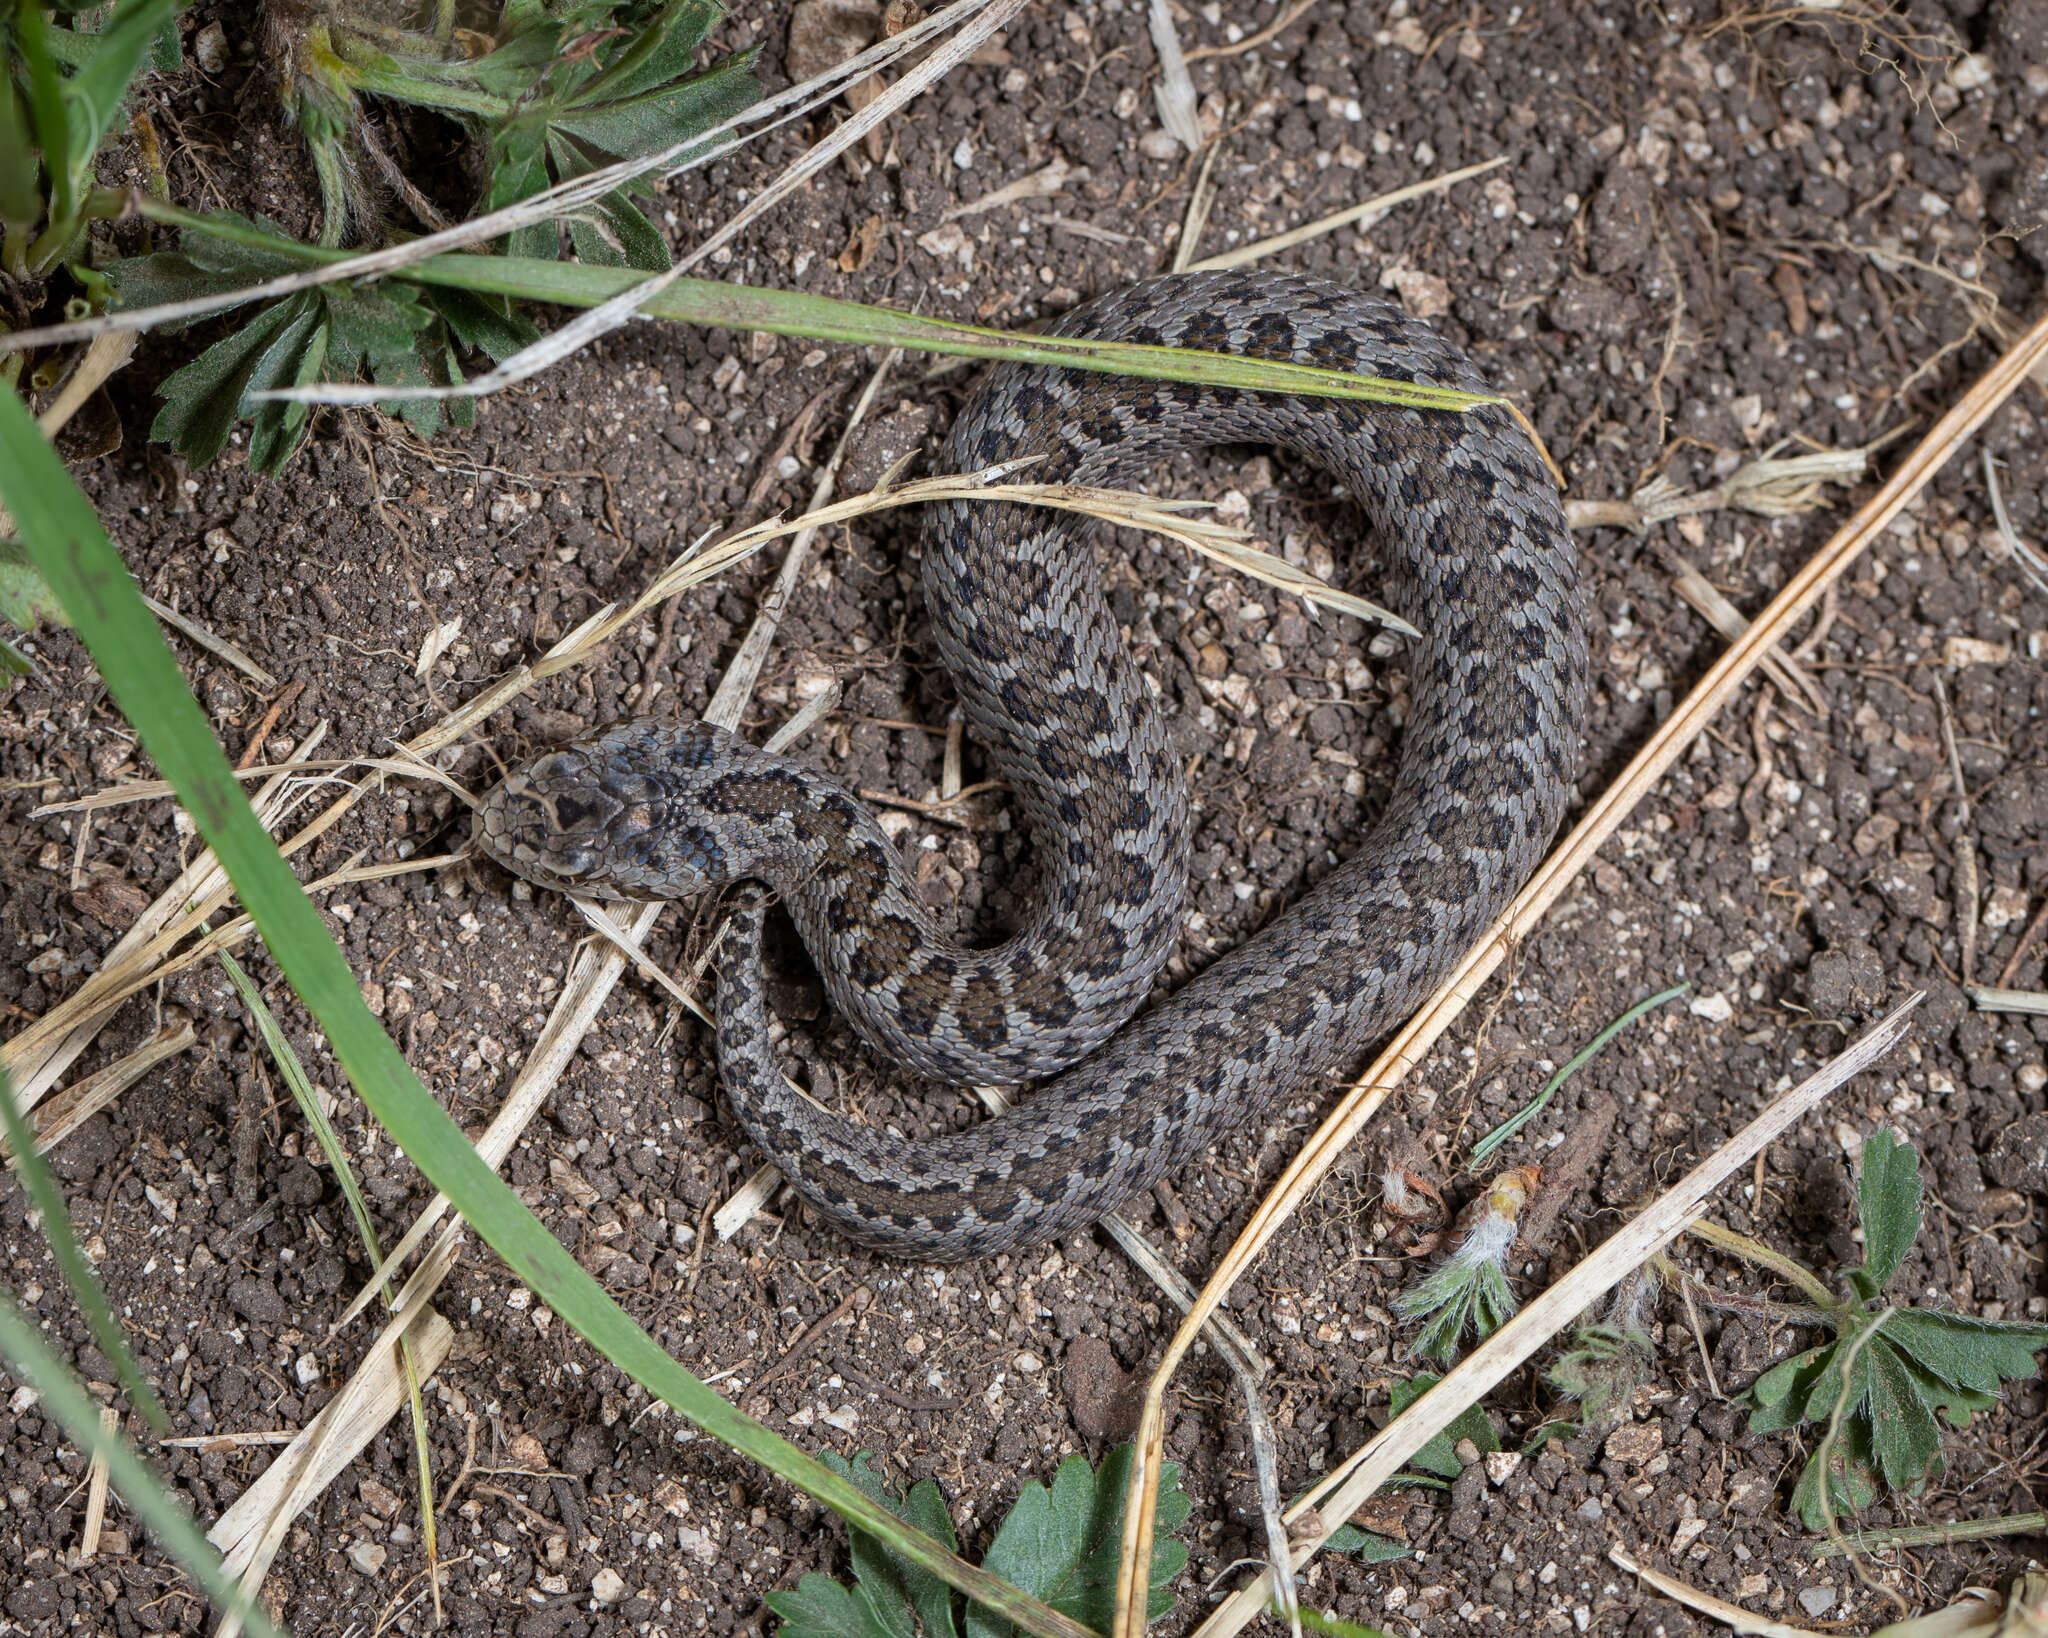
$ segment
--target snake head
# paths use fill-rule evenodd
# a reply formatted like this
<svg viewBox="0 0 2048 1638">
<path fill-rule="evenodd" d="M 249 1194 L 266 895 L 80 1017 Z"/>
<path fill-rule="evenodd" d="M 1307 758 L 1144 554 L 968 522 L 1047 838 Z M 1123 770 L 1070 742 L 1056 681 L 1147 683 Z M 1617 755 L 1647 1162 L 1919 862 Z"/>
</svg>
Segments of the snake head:
<svg viewBox="0 0 2048 1638">
<path fill-rule="evenodd" d="M 676 755 L 668 743 L 684 734 L 634 722 L 541 756 L 515 768 L 479 805 L 473 832 L 476 849 L 513 873 L 543 886 L 597 898 L 639 900 L 684 897 L 731 879 L 719 848 L 677 811 Z"/>
</svg>

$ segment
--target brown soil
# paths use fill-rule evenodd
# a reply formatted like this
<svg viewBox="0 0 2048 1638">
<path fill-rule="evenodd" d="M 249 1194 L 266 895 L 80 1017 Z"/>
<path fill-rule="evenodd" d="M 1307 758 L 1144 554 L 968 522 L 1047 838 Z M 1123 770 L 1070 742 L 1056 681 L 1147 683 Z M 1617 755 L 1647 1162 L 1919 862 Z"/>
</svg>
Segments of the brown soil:
<svg viewBox="0 0 2048 1638">
<path fill-rule="evenodd" d="M 1928 990 L 1910 1045 L 1768 1153 L 1761 1191 L 1724 1190 L 1722 1218 L 1826 1269 L 1853 1257 L 1846 1141 L 1888 1119 L 1928 1155 L 1929 1226 L 1895 1294 L 2010 1318 L 2048 1311 L 2032 1172 L 1998 1141 L 2043 1108 L 2048 1022 L 1973 1014 L 1960 994 L 1954 803 L 1934 684 L 1947 683 L 1989 913 L 1975 972 L 1997 975 L 2048 886 L 2048 604 L 1997 544 L 1972 448 L 1852 572 L 1810 654 L 1824 721 L 1750 689 L 1663 785 L 1240 1289 L 1237 1317 L 1277 1362 L 1269 1393 L 1290 1491 L 1362 1441 L 1408 1366 L 1389 1304 L 1412 1275 L 1377 1205 L 1376 1161 L 1398 1139 L 1445 1157 L 1528 1098 L 1547 1071 L 1633 1001 L 1674 982 L 1694 987 L 1588 1066 L 1501 1162 L 1537 1161 L 1593 1111 L 1616 1110 L 1610 1139 L 1525 1267 L 1531 1290 L 1904 991 Z M 1738 27 L 1709 5 L 1457 8 L 1323 3 L 1266 46 L 1196 63 L 1196 86 L 1228 129 L 1205 254 L 1462 164 L 1507 154 L 1497 175 L 1292 252 L 1283 264 L 1402 294 L 1524 404 L 1580 497 L 1622 496 L 1654 469 L 1694 486 L 1786 437 L 1849 446 L 1940 411 L 1993 354 L 1981 317 L 2038 309 L 2048 191 L 2048 16 L 2039 0 L 1914 0 L 1890 26 L 1985 54 L 1956 72 L 1837 21 Z M 81 474 L 143 585 L 304 687 L 261 751 L 274 760 L 324 722 L 327 754 L 376 752 L 648 577 L 701 531 L 803 500 L 870 364 L 845 350 L 644 326 L 485 406 L 477 430 L 424 447 L 389 423 L 329 415 L 283 482 L 253 480 L 236 456 L 193 474 L 146 441 L 154 385 L 195 343 L 155 337 L 114 387 L 127 444 Z M 1153 1359 L 1172 1323 L 1149 1285 L 1097 1235 L 939 1275 L 856 1252 L 785 1201 L 726 1245 L 706 1219 L 755 1161 L 721 1112 L 702 1031 L 654 986 L 628 980 L 508 1166 L 512 1183 L 667 1349 L 792 1439 L 938 1480 L 976 1554 L 1021 1485 L 1128 1424 L 1116 1372 Z M 479 1634 L 763 1632 L 763 1594 L 846 1562 L 843 1532 L 800 1496 L 660 1414 L 473 1247 L 439 1301 L 459 1340 L 429 1391 L 437 1486 L 478 1462 L 442 1526 L 451 1624 Z M 720 265 L 723 276 L 1016 325 L 1166 265 L 1192 178 L 1182 159 L 1151 159 L 1153 50 L 1134 0 L 1045 4 L 891 127 L 885 162 L 836 165 Z M 1748 1434 L 1731 1396 L 1800 1338 L 1667 1301 L 1651 1380 L 1622 1430 L 1554 1443 L 1496 1487 L 1481 1467 L 1404 1511 L 1415 1559 L 1372 1569 L 1326 1555 L 1307 1579 L 1316 1604 L 1397 1633 L 1708 1631 L 1608 1563 L 1616 1543 L 1723 1597 L 1797 1624 L 1875 1624 L 1891 1611 L 1838 1562 L 1816 1565 L 1784 1508 L 1802 1445 Z M 185 1015 L 202 1038 L 54 1154 L 112 1296 L 182 1435 L 300 1426 L 356 1365 L 365 1331 L 328 1332 L 364 1273 L 343 1204 L 222 977 L 205 968 L 122 1013 L 81 1073 Z M 1405 699 L 1391 646 L 1146 540 L 1115 538 L 1114 598 L 1199 770 L 1195 909 L 1176 976 L 1238 942 L 1344 851 L 1381 794 Z M 55 633 L 4 707 L 6 1012 L 26 1021 L 66 994 L 191 850 L 163 802 L 77 820 L 28 818 L 35 803 L 151 772 L 74 642 Z M 329 922 L 410 1062 L 464 1125 L 481 1127 L 531 1044 L 582 931 L 567 909 L 487 868 L 456 867 L 330 896 Z M 848 689 L 810 751 L 850 784 L 922 799 L 938 785 L 950 691 L 927 642 L 913 519 L 890 515 L 830 538 L 799 590 L 748 726 L 779 725 L 820 671 Z M 1645 537 L 1585 536 L 1596 677 L 1583 791 L 1598 791 L 1723 646 L 1676 596 L 1659 546 L 1675 546 L 1753 612 L 1835 526 L 1721 513 Z M 76 1568 L 84 1462 L 27 1395 L 0 1404 L 0 1610 L 26 1632 L 200 1630 L 209 1617 L 141 1532 Z M 298 1521 L 271 1582 L 301 1634 L 425 1629 L 409 1433 L 401 1419 Z M 634 710 L 701 711 L 755 608 L 772 552 L 505 713 L 450 765 L 460 779 Z M 254 60 L 252 14 L 200 0 L 181 26 L 223 22 L 232 66 L 150 85 L 177 196 L 310 222 L 314 194 Z M 1222 1568 L 1263 1548 L 1233 1386 L 1206 1357 L 1180 1375 L 1167 1440 L 1196 1504 L 1173 1633 L 1189 1629 Z M 1135 1212 L 1199 1282 L 1335 1090 L 1283 1109 Z M 1157 487 L 1247 501 L 1254 524 L 1367 585 L 1372 550 L 1314 473 L 1243 448 L 1179 463 Z M 1927 1495 L 1881 1501 L 1871 1523 L 1981 1517 L 2041 1506 L 2039 1387 L 1957 1437 Z M 790 950 L 776 1000 L 813 1085 L 910 1134 L 968 1119 L 964 1097 L 910 1091 L 855 1043 Z M 1029 848 L 989 800 L 964 824 L 907 830 L 966 934 L 999 930 L 1030 890 Z M 323 1085 L 389 1245 L 432 1193 L 363 1116 L 306 1016 L 255 951 L 256 971 Z M 306 864 L 460 847 L 465 824 L 449 797 L 417 784 L 365 805 Z M 9 1185 L 5 1275 L 89 1379 L 110 1377 Z M 869 477 L 893 448 L 930 448 L 972 376 L 910 366 L 864 437 Z M 815 134 L 794 130 L 672 188 L 677 239 L 711 229 Z M 1986 430 L 2018 529 L 2042 538 L 2045 405 L 2030 391 Z M 209 1521 L 264 1469 L 267 1451 L 154 1448 L 159 1470 Z M 1912 1553 L 1894 1578 L 1916 1605 L 2003 1574 L 2040 1540 Z M 1060 156 L 1090 173 L 1060 197 L 964 217 L 964 252 L 926 247 L 946 212 Z M 179 652 L 229 751 L 244 754 L 269 702 L 205 653 Z M 1223 0 L 1182 16 L 1187 46 L 1225 45 L 1272 22 L 1272 5 Z M 1555 1408 L 1533 1369 L 1490 1401 L 1511 1449 Z M 783 12 L 727 25 L 780 85 Z M 1212 698 L 1194 664 L 1212 642 L 1250 689 Z M 693 924 L 682 912 L 655 939 L 660 960 L 686 972 Z M 461 635 L 425 680 L 413 664 L 430 630 L 460 619 Z M 819 1344 L 760 1388 L 787 1349 L 864 1288 Z M 1752 1276 L 1689 1252 L 1706 1278 L 1761 1290 Z M 626 1596 L 598 1610 L 591 1580 L 608 1568 Z M 822 396 L 809 436 L 779 448 L 796 415 Z"/>
</svg>

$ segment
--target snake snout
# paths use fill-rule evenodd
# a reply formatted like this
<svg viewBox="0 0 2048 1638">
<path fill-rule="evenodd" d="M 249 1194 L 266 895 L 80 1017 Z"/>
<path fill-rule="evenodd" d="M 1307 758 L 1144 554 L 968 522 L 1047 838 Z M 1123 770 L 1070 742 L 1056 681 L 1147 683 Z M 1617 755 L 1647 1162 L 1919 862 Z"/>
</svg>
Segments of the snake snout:
<svg viewBox="0 0 2048 1638">
<path fill-rule="evenodd" d="M 621 806 L 592 781 L 582 759 L 572 751 L 547 755 L 515 770 L 487 796 L 478 811 L 475 833 L 479 848 L 518 875 L 552 886 L 591 887 L 605 871 L 607 838 Z"/>
</svg>

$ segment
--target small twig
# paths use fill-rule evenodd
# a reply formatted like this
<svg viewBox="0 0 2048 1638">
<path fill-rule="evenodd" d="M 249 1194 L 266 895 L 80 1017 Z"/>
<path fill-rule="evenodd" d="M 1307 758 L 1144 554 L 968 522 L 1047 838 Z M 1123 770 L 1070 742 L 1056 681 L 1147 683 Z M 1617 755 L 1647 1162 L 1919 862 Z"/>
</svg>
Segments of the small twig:
<svg viewBox="0 0 2048 1638">
<path fill-rule="evenodd" d="M 1610 1547 L 1609 1558 L 1620 1567 L 1637 1576 L 1659 1592 L 1685 1606 L 1719 1621 L 1744 1638 L 1826 1638 L 1822 1633 L 1753 1615 L 1740 1607 L 1685 1584 L 1639 1563 L 1619 1546 Z"/>
<path fill-rule="evenodd" d="M 2034 945 L 2048 929 L 2048 897 L 2044 897 L 2043 903 L 2024 931 L 2019 944 L 2000 973 L 1998 982 L 2001 988 L 2010 988 L 2022 963 Z"/>
<path fill-rule="evenodd" d="M 1951 1545 L 1966 1541 L 1989 1539 L 2021 1534 L 2038 1534 L 2048 1529 L 2048 1512 L 2037 1511 L 1995 1518 L 1870 1531 L 1845 1535 L 1838 1539 L 1814 1543 L 1808 1550 L 1817 1559 L 1827 1559 L 1849 1553 L 1873 1552 L 1906 1547 Z"/>
<path fill-rule="evenodd" d="M 1396 205 L 1432 194 L 1495 169 L 1509 162 L 1504 155 L 1400 188 L 1273 237 L 1190 264 L 1191 271 L 1210 271 L 1246 265 L 1353 224 L 1360 224 L 1362 230 Z"/>
<path fill-rule="evenodd" d="M 1972 807 L 1961 766 L 1947 689 L 1938 671 L 1931 678 L 1939 707 L 1941 727 L 1957 802 L 1959 831 L 1955 841 L 1954 890 L 1957 910 L 1961 974 L 1965 987 L 1973 982 L 1979 930 L 1979 877 L 1974 838 L 1971 833 Z"/>
</svg>

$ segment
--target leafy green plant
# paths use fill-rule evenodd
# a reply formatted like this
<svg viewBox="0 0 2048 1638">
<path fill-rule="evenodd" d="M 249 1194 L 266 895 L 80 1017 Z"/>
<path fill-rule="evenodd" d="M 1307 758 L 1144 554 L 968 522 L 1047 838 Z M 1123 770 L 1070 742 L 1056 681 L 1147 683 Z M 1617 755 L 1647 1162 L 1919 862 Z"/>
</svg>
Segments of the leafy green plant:
<svg viewBox="0 0 2048 1638">
<path fill-rule="evenodd" d="M 1940 1420 L 1958 1430 L 1996 1403 L 2001 1383 L 2037 1376 L 2035 1354 L 2048 1346 L 2048 1326 L 1988 1321 L 1941 1310 L 1881 1306 L 1880 1298 L 1916 1241 L 1922 1225 L 1922 1184 L 1917 1151 L 1881 1128 L 1865 1140 L 1856 1202 L 1866 1250 L 1863 1263 L 1842 1273 L 1846 1293 L 1838 1295 L 1808 1269 L 1739 1235 L 1703 1224 L 1708 1241 L 1772 1269 L 1802 1287 L 1813 1318 L 1835 1332 L 1831 1341 L 1790 1358 L 1763 1374 L 1749 1389 L 1751 1432 L 1779 1431 L 1810 1422 L 1830 1427 L 1795 1488 L 1792 1505 L 1810 1530 L 1824 1530 L 1832 1516 L 1853 1514 L 1874 1500 L 1880 1486 L 1914 1493 L 1942 1467 Z"/>
<path fill-rule="evenodd" d="M 1457 1445 L 1469 1440 L 1483 1455 L 1501 1450 L 1499 1439 L 1482 1404 L 1473 1403 L 1417 1450 L 1408 1469 L 1394 1476 L 1390 1483 L 1439 1488 L 1460 1475 L 1464 1466 L 1456 1452 Z M 1394 1538 L 1347 1522 L 1331 1533 L 1324 1545 L 1328 1549 L 1348 1553 L 1372 1564 L 1409 1557 L 1413 1550 Z M 1441 1380 L 1436 1374 L 1424 1372 L 1393 1385 L 1390 1391 L 1391 1415 L 1399 1416 Z"/>
<path fill-rule="evenodd" d="M 320 380 L 368 379 L 395 389 L 455 383 L 464 379 L 458 355 L 468 349 L 503 361 L 538 334 L 505 297 L 391 279 L 372 285 L 334 283 L 298 291 L 264 307 L 161 383 L 162 405 L 151 432 L 197 464 L 217 457 L 241 416 L 249 416 L 249 465 L 256 471 L 275 472 L 306 436 L 311 407 L 301 403 L 246 402 L 250 392 Z M 284 248 L 292 243 L 270 224 L 220 212 L 217 232 L 186 234 L 182 248 L 114 262 L 106 271 L 124 306 L 177 302 L 242 288 L 301 269 L 302 264 Z M 442 402 L 414 397 L 384 405 L 428 438 L 442 426 Z M 467 426 L 475 419 L 472 399 L 447 400 L 450 421 Z"/>
<path fill-rule="evenodd" d="M 437 112 L 457 122 L 488 157 L 482 204 L 495 210 L 609 163 L 659 155 L 750 106 L 761 94 L 750 73 L 754 50 L 737 53 L 700 73 L 695 54 L 725 9 L 713 0 L 503 0 L 485 30 L 454 28 L 452 6 L 416 7 L 411 21 L 397 26 L 352 0 L 324 0 L 313 5 L 270 5 L 266 20 L 270 46 L 285 74 L 287 103 L 308 142 L 324 197 L 323 245 L 375 235 L 382 224 L 381 190 L 393 189 L 434 226 L 433 209 L 385 154 L 363 117 L 362 96 Z M 621 188 L 568 225 L 575 252 L 585 262 L 659 270 L 669 264 L 666 242 Z M 513 235 L 512 254 L 554 256 L 561 238 L 555 223 L 543 223 Z"/>
<path fill-rule="evenodd" d="M 119 125 L 130 85 L 145 67 L 167 70 L 177 67 L 181 56 L 173 19 L 185 0 L 119 0 L 103 30 L 85 28 L 86 8 L 20 0 L 0 12 L 0 270 L 14 280 L 38 279 L 77 254 L 91 219 L 110 207 L 93 189 L 93 162 Z M 76 28 L 55 22 L 52 13 L 75 14 Z"/>
<path fill-rule="evenodd" d="M 1654 1352 L 1648 1324 L 1660 1282 L 1653 1264 L 1637 1268 L 1616 1287 L 1600 1319 L 1579 1325 L 1572 1344 L 1552 1365 L 1547 1374 L 1550 1384 L 1579 1407 L 1578 1429 L 1607 1421 L 1627 1404 L 1636 1389 L 1647 1379 Z M 1546 1433 L 1563 1430 L 1564 1424 L 1546 1424 Z"/>
<path fill-rule="evenodd" d="M 382 230 L 381 197 L 395 191 L 424 221 L 440 224 L 433 206 L 382 148 L 363 116 L 362 95 L 405 104 L 456 120 L 489 161 L 479 203 L 492 211 L 616 161 L 667 155 L 759 99 L 748 50 L 698 73 L 695 54 L 722 11 L 716 0 L 504 0 L 489 36 L 452 26 L 452 11 L 439 7 L 400 27 L 344 4 L 272 5 L 266 19 L 269 49 L 283 69 L 287 103 L 305 135 L 323 194 L 322 247 Z M 463 382 L 462 356 L 480 352 L 501 363 L 537 334 L 509 299 L 391 278 L 374 285 L 331 283 L 293 293 L 258 309 L 167 379 L 153 433 L 196 464 L 218 457 L 239 418 L 249 418 L 249 466 L 273 474 L 299 449 L 310 426 L 310 406 L 250 399 L 250 393 L 336 380 L 418 390 Z M 292 241 L 272 225 L 223 212 L 208 220 L 219 232 L 186 234 L 182 249 L 115 262 L 106 273 L 123 306 L 146 306 L 246 288 L 305 266 Z M 654 271 L 670 265 L 666 241 L 622 187 L 600 197 L 568 218 L 567 239 L 582 263 Z M 551 220 L 516 230 L 508 248 L 520 258 L 554 259 L 561 251 L 562 227 Z M 442 425 L 442 403 L 398 394 L 381 405 L 430 438 Z M 473 401 L 448 400 L 448 419 L 473 424 Z"/>
<path fill-rule="evenodd" d="M 1035 1481 L 1026 1484 L 990 1546 L 982 1567 L 1098 1632 L 1107 1629 L 1113 1613 L 1123 1515 L 1134 1447 L 1125 1445 L 1112 1452 L 1096 1472 L 1078 1455 L 1061 1464 L 1049 1489 Z M 769 1594 L 766 1603 L 782 1619 L 781 1638 L 915 1638 L 963 1638 L 950 1588 L 858 1529 L 851 1531 L 850 1555 L 856 1581 L 850 1587 L 820 1573 L 806 1574 L 793 1590 Z M 828 1453 L 822 1460 L 891 1512 L 957 1551 L 951 1520 L 936 1485 L 923 1480 L 901 1496 L 890 1491 L 864 1451 L 851 1465 Z M 1159 1539 L 1153 1549 L 1148 1615 L 1155 1619 L 1172 1607 L 1168 1586 L 1187 1562 L 1187 1549 L 1176 1540 Z M 1178 1487 L 1176 1465 L 1163 1466 L 1157 1518 L 1162 1535 L 1186 1520 L 1191 1504 Z M 964 1638 L 1013 1638 L 1019 1629 L 978 1603 L 965 1610 Z"/>
<path fill-rule="evenodd" d="M 1516 1238 L 1518 1218 L 1537 1179 L 1534 1168 L 1517 1168 L 1497 1176 L 1489 1187 L 1481 1210 L 1450 1256 L 1394 1305 L 1401 1316 L 1425 1322 L 1413 1345 L 1414 1355 L 1448 1364 L 1456 1359 L 1468 1330 L 1483 1341 L 1516 1313 L 1518 1304 L 1506 1282 L 1505 1263 Z"/>
</svg>

